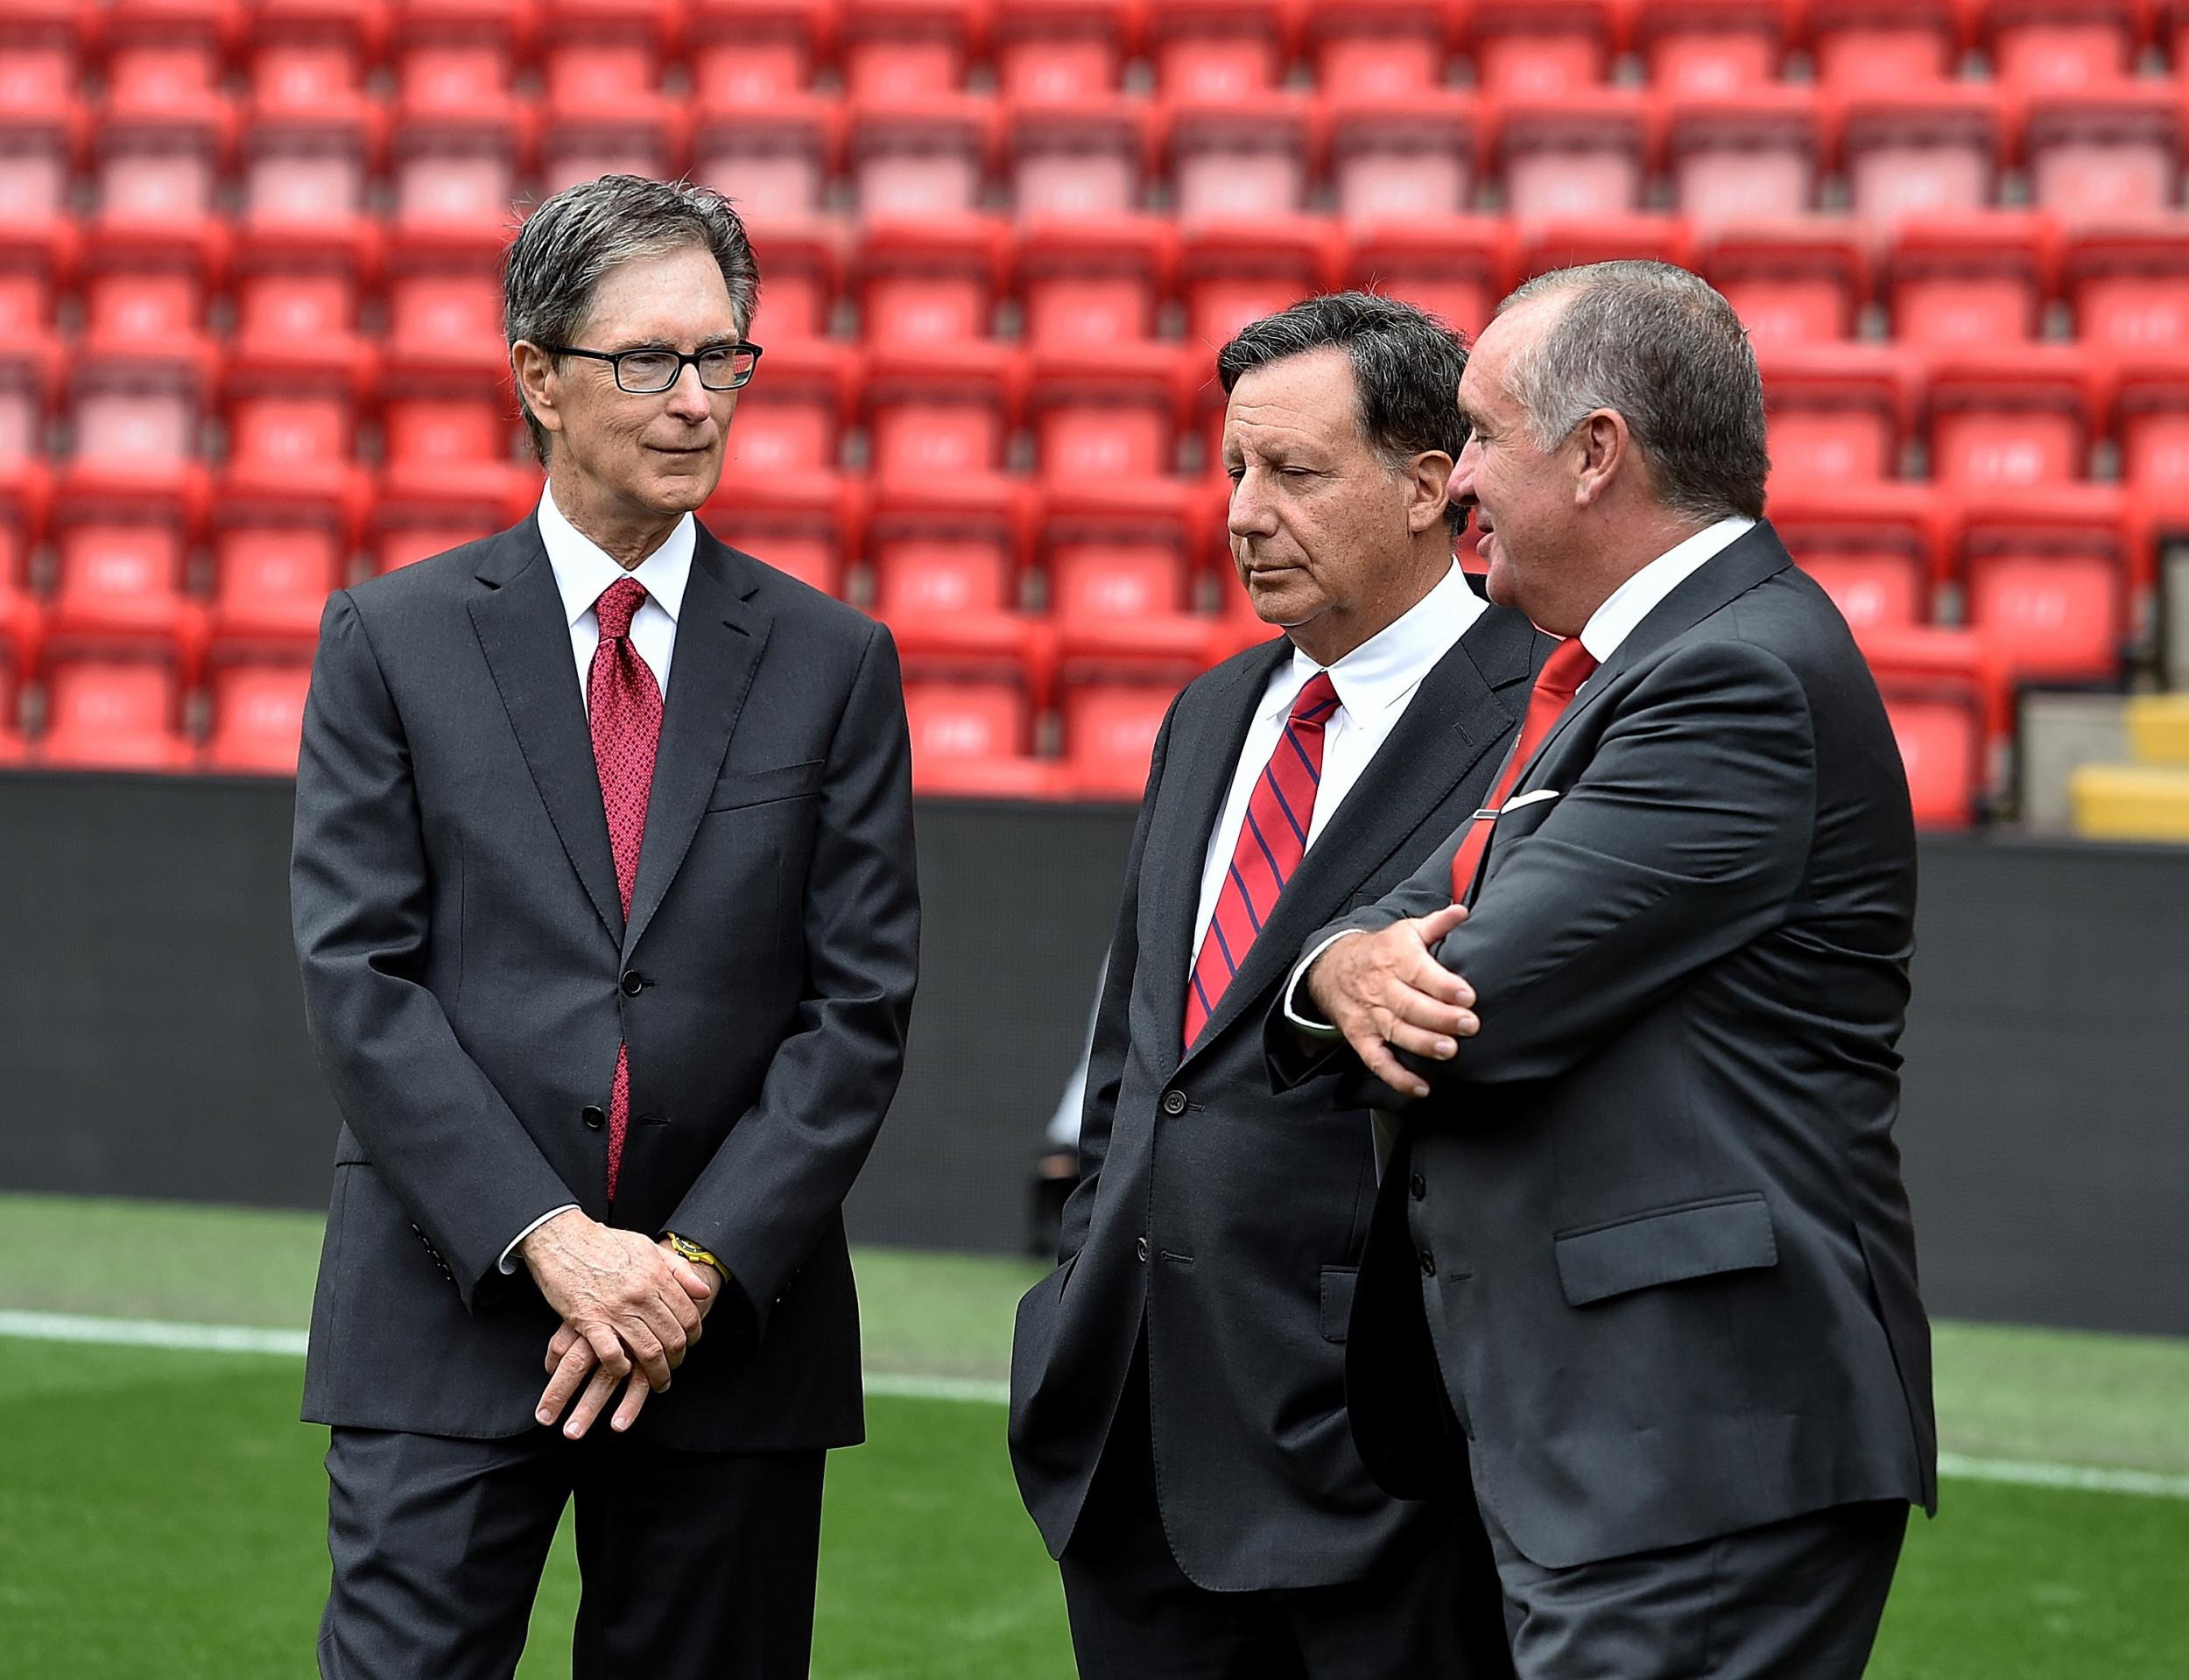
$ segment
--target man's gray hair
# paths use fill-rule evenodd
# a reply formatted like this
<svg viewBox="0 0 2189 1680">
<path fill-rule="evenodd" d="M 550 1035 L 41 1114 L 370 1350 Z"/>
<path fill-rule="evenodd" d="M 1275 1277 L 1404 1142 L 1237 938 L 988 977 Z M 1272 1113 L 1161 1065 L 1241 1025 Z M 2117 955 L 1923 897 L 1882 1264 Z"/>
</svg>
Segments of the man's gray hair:
<svg viewBox="0 0 2189 1680">
<path fill-rule="evenodd" d="M 658 257 L 688 247 L 708 250 L 721 269 L 741 335 L 750 332 L 757 303 L 758 272 L 743 223 L 728 199 L 714 190 L 684 182 L 665 183 L 632 175 L 611 174 L 572 185 L 545 200 L 527 217 L 506 252 L 503 273 L 506 338 L 509 343 L 570 344 L 583 327 L 602 278 L 626 262 Z M 550 436 L 531 414 L 519 389 L 518 400 L 535 453 L 544 466 L 548 459 Z"/>
<path fill-rule="evenodd" d="M 1219 352 L 1217 365 L 1221 387 L 1228 396 L 1245 372 L 1323 348 L 1342 348 L 1352 363 L 1362 435 L 1386 467 L 1397 472 L 1424 452 L 1441 452 L 1456 460 L 1468 436 L 1457 408 L 1457 388 L 1467 362 L 1464 342 L 1448 326 L 1413 305 L 1358 290 L 1313 297 L 1249 323 Z M 1453 507 L 1446 510 L 1447 527 L 1455 537 L 1465 524 L 1465 510 Z"/>
<path fill-rule="evenodd" d="M 1594 410 L 1613 410 L 1623 417 L 1665 505 L 1695 518 L 1714 520 L 1738 514 L 1761 518 L 1769 467 L 1763 390 L 1755 355 L 1744 328 L 1728 301 L 1699 276 L 1671 264 L 1632 260 L 1601 263 L 1548 272 L 1516 289 L 1498 307 L 1499 315 L 1536 299 L 1564 299 L 1563 309 L 1536 340 L 1510 358 L 1505 373 L 1508 390 L 1526 414 L 1538 446 L 1554 448 Z"/>
</svg>

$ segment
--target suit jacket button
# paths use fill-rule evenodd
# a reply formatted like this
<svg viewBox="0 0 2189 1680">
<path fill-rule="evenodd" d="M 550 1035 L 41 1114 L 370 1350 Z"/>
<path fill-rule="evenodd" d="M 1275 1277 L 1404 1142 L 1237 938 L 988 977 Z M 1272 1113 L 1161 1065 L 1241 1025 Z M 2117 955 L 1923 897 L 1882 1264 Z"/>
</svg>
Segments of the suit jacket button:
<svg viewBox="0 0 2189 1680">
<path fill-rule="evenodd" d="M 621 977 L 620 988 L 625 996 L 636 997 L 644 988 L 645 982 L 643 978 L 636 970 L 625 972 Z"/>
<path fill-rule="evenodd" d="M 1412 1199 L 1418 1201 L 1425 1198 L 1427 1187 L 1425 1177 L 1419 1174 L 1415 1174 L 1411 1177 L 1409 1183 L 1409 1192 Z"/>
<path fill-rule="evenodd" d="M 1147 1238 L 1144 1235 L 1136 1239 L 1136 1260 L 1144 1263 L 1149 1260 L 1150 1246 Z"/>
<path fill-rule="evenodd" d="M 588 1129 L 600 1130 L 606 1123 L 606 1113 L 599 1105 L 588 1105 L 580 1111 L 580 1120 Z"/>
<path fill-rule="evenodd" d="M 1184 1093 L 1177 1088 L 1165 1092 L 1161 1100 L 1161 1107 L 1166 1114 L 1175 1116 L 1183 1113 L 1187 1107 L 1187 1100 Z"/>
<path fill-rule="evenodd" d="M 1435 1274 L 1435 1261 L 1432 1251 L 1425 1247 L 1418 1251 L 1418 1262 L 1424 1277 L 1433 1277 Z"/>
</svg>

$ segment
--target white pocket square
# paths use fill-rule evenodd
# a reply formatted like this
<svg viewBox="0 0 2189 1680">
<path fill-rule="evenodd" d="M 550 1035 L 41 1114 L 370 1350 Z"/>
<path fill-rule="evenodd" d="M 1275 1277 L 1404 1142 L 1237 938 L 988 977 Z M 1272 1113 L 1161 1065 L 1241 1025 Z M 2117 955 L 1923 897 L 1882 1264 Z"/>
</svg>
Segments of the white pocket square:
<svg viewBox="0 0 2189 1680">
<path fill-rule="evenodd" d="M 1560 791 L 1547 788 L 1536 790 L 1508 799 L 1501 808 L 1501 814 L 1507 813 L 1524 806 L 1533 804 L 1553 799 L 1560 797 Z"/>
</svg>

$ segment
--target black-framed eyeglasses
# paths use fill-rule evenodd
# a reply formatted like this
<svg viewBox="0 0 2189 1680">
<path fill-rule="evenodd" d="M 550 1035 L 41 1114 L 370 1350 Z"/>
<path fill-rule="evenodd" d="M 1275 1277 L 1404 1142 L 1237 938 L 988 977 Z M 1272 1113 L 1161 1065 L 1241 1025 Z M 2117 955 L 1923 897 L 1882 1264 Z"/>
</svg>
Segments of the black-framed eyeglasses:
<svg viewBox="0 0 2189 1680">
<path fill-rule="evenodd" d="M 686 364 L 697 369 L 702 387 L 712 391 L 739 390 L 753 377 L 763 347 L 743 341 L 732 344 L 710 346 L 688 355 L 665 348 L 650 348 L 609 353 L 568 346 L 540 345 L 550 355 L 579 356 L 610 363 L 618 389 L 629 394 L 659 394 L 673 388 Z"/>
</svg>

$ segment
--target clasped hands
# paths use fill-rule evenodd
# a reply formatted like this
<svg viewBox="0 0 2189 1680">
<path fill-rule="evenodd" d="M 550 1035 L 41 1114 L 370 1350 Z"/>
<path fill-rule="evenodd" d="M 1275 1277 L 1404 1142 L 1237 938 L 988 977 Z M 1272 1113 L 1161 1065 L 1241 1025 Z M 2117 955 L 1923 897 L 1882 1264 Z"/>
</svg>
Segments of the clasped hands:
<svg viewBox="0 0 2189 1680">
<path fill-rule="evenodd" d="M 544 1222 L 525 1238 L 518 1251 L 545 1297 L 563 1320 L 545 1352 L 545 1368 L 551 1375 L 534 1415 L 543 1426 L 562 1418 L 563 1433 L 572 1441 L 582 1437 L 621 1384 L 624 1391 L 609 1422 L 618 1433 L 628 1430 L 638 1416 L 650 1393 L 667 1390 L 672 1371 L 700 1338 L 703 1319 L 720 1292 L 720 1279 L 710 1268 L 692 1264 L 668 1246 L 635 1232 L 602 1225 L 573 1207 Z"/>
<path fill-rule="evenodd" d="M 1474 988 L 1437 959 L 1435 947 L 1469 915 L 1466 907 L 1455 903 L 1425 917 L 1402 920 L 1376 932 L 1359 931 L 1337 939 L 1314 961 L 1305 980 L 1306 994 L 1351 1046 L 1369 1072 L 1400 1094 L 1418 1099 L 1431 1094 L 1429 1085 L 1397 1058 L 1398 1051 L 1434 1061 L 1448 1061 L 1458 1054 L 1458 1041 L 1480 1031 Z"/>
</svg>

